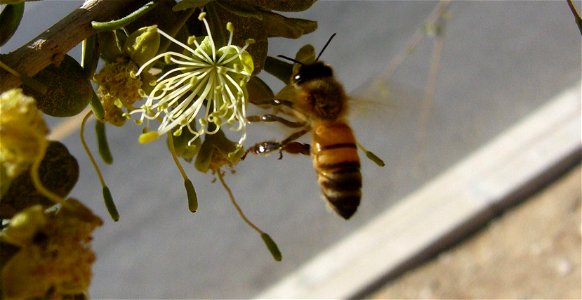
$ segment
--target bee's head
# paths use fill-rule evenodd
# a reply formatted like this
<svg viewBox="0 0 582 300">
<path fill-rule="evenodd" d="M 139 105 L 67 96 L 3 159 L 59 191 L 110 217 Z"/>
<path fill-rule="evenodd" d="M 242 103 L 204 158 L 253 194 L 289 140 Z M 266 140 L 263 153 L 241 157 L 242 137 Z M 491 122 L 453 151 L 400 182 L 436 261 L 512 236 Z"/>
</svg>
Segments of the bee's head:
<svg viewBox="0 0 582 300">
<path fill-rule="evenodd" d="M 293 73 L 291 77 L 291 83 L 293 84 L 300 85 L 311 80 L 324 78 L 333 76 L 333 72 L 330 66 L 325 64 L 319 60 L 319 58 L 327 47 L 336 34 L 334 33 L 328 40 L 318 55 L 313 63 L 307 64 L 292 58 L 286 56 L 280 55 L 277 56 L 293 62 L 299 65 L 297 69 Z"/>
<path fill-rule="evenodd" d="M 327 65 L 322 62 L 318 61 L 314 63 L 307 65 L 300 65 L 296 72 L 292 75 L 291 80 L 292 84 L 300 85 L 308 81 L 333 76 L 333 72 L 330 66 Z"/>
</svg>

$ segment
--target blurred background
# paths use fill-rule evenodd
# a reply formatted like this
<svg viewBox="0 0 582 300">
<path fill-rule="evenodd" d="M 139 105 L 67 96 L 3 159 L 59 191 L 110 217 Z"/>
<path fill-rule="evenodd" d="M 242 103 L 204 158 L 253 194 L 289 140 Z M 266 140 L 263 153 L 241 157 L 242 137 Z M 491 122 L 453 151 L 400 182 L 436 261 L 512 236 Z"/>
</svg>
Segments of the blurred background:
<svg viewBox="0 0 582 300">
<path fill-rule="evenodd" d="M 318 52 L 332 33 L 338 33 L 321 58 L 334 67 L 335 73 L 353 98 L 350 119 L 359 142 L 384 159 L 386 167 L 380 168 L 364 158 L 362 169 L 364 181 L 363 200 L 357 214 L 347 222 L 328 211 L 321 198 L 309 157 L 287 155 L 280 161 L 275 155 L 265 158 L 251 156 L 236 166 L 236 173 L 225 177 L 245 213 L 277 242 L 283 254 L 282 262 L 274 262 L 258 236 L 242 222 L 229 202 L 225 191 L 210 174 L 200 174 L 187 165 L 187 171 L 198 192 L 199 210 L 194 215 L 188 211 L 181 178 L 162 140 L 142 146 L 136 141 L 141 129 L 129 123 L 122 128 L 107 128 L 115 164 L 103 167 L 104 175 L 115 198 L 121 217 L 117 224 L 110 220 L 103 204 L 97 177 L 80 145 L 77 130 L 63 141 L 81 165 L 81 178 L 71 195 L 82 200 L 104 219 L 105 225 L 96 232 L 93 246 L 98 254 L 90 296 L 97 298 L 247 298 L 258 294 L 328 247 L 346 236 L 441 172 L 480 147 L 560 92 L 579 83 L 581 78 L 580 34 L 565 1 L 452 2 L 448 14 L 434 98 L 427 125 L 420 125 L 424 94 L 434 48 L 434 39 L 425 39 L 389 79 L 386 72 L 391 60 L 399 54 L 438 2 L 428 1 L 318 1 L 306 12 L 285 15 L 319 21 L 318 31 L 296 40 L 269 39 L 269 54 L 293 56 L 303 44 L 311 43 Z M 5 53 L 19 47 L 82 4 L 77 1 L 42 1 L 28 4 L 21 28 L 0 52 Z M 251 124 L 249 128 L 249 145 L 255 141 L 284 138 L 290 131 L 275 124 Z M 283 84 L 263 73 L 262 77 L 276 90 Z M 88 130 L 88 139 L 95 150 L 93 131 Z M 50 122 L 54 127 L 63 120 L 52 118 Z M 79 58 L 79 48 L 70 53 Z"/>
</svg>

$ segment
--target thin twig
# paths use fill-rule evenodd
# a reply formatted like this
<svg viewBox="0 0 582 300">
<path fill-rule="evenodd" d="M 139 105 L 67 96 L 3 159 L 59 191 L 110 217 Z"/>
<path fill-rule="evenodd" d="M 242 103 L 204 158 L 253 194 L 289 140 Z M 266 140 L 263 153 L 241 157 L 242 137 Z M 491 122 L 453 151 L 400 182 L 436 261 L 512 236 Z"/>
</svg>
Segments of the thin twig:
<svg viewBox="0 0 582 300">
<path fill-rule="evenodd" d="M 426 31 L 423 27 L 419 27 L 416 31 L 411 38 L 407 41 L 407 46 L 390 61 L 386 70 L 383 76 L 388 81 L 397 69 L 416 48 L 420 43 L 423 39 L 427 37 Z M 432 24 L 436 23 L 440 19 L 442 19 L 444 15 L 448 10 L 451 0 L 441 0 L 435 7 L 424 21 L 424 24 Z"/>
<path fill-rule="evenodd" d="M 417 161 L 421 160 L 424 150 L 426 142 L 426 137 L 428 129 L 428 125 L 432 109 L 437 83 L 438 72 L 442 55 L 442 51 L 444 47 L 444 37 L 441 32 L 435 38 L 434 45 L 429 73 L 425 89 L 425 93 L 423 103 L 421 107 L 421 115 L 419 120 L 418 135 L 417 133 L 416 153 Z"/>
<path fill-rule="evenodd" d="M 575 21 L 582 35 L 582 19 L 575 6 L 572 0 L 566 0 L 569 7 L 575 19 Z"/>
<path fill-rule="evenodd" d="M 32 165 L 30 169 L 30 175 L 34 186 L 40 194 L 44 196 L 49 199 L 55 203 L 61 203 L 65 200 L 61 196 L 51 191 L 45 187 L 40 178 L 39 173 L 40 167 L 46 153 L 48 146 L 48 142 L 44 137 L 37 133 L 34 133 L 36 139 L 39 143 L 39 150 Z"/>
<path fill-rule="evenodd" d="M 219 180 L 227 192 L 229 197 L 229 199 L 245 223 L 246 223 L 252 228 L 260 234 L 264 233 L 261 229 L 248 219 L 236 201 L 231 189 L 229 187 L 224 180 L 223 175 L 220 170 L 216 170 L 216 175 Z"/>
<path fill-rule="evenodd" d="M 85 125 L 87 121 L 92 115 L 92 111 L 88 111 L 84 118 L 83 118 L 80 130 L 80 140 L 83 147 L 93 166 L 96 171 L 99 180 L 102 186 L 106 186 L 106 184 L 104 178 L 98 165 L 87 144 L 84 135 L 85 128 L 86 126 Z"/>
<path fill-rule="evenodd" d="M 174 144 L 172 133 L 168 133 L 170 134 L 167 134 L 167 141 L 168 145 L 172 158 L 184 180 L 186 180 L 188 177 L 176 154 Z"/>
</svg>

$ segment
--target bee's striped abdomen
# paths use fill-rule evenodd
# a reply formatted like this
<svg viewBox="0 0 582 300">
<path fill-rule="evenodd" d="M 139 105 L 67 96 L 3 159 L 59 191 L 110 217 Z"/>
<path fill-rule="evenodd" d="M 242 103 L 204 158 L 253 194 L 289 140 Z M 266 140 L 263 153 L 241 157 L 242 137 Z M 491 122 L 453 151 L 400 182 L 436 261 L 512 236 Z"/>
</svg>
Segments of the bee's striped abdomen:
<svg viewBox="0 0 582 300">
<path fill-rule="evenodd" d="M 360 170 L 360 165 L 355 138 L 350 127 L 346 123 L 339 121 L 333 122 L 321 122 L 314 127 L 312 148 L 313 164 L 318 176 L 318 182 L 321 188 L 323 195 L 333 209 L 345 219 L 349 219 L 356 211 L 360 203 L 362 182 Z"/>
</svg>

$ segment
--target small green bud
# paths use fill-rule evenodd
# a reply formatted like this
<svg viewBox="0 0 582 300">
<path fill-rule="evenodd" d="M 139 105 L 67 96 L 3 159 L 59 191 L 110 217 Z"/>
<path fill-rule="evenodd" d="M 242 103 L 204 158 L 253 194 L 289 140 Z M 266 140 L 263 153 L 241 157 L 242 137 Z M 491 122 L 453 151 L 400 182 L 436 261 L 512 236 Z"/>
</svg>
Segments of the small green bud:
<svg viewBox="0 0 582 300">
<path fill-rule="evenodd" d="M 160 43 L 160 35 L 157 30 L 157 26 L 153 25 L 155 26 L 143 27 L 137 30 L 130 35 L 126 41 L 123 48 L 126 54 L 128 54 L 132 60 L 136 63 L 141 66 L 156 55 L 158 51 Z"/>
<path fill-rule="evenodd" d="M 197 211 L 198 207 L 198 202 L 196 193 L 194 187 L 192 183 L 189 179 L 185 179 L 184 184 L 187 192 L 188 204 L 189 210 L 193 213 Z"/>
<path fill-rule="evenodd" d="M 385 162 L 379 157 L 372 152 L 370 151 L 365 151 L 367 158 L 371 160 L 378 165 L 378 166 L 383 167 L 385 166 Z"/>
<path fill-rule="evenodd" d="M 118 221 L 120 217 L 111 193 L 108 187 L 107 186 L 103 186 L 103 190 L 102 191 L 106 207 L 112 219 L 116 222 Z"/>
<path fill-rule="evenodd" d="M 196 38 L 196 36 L 192 35 L 193 36 L 189 36 L 187 40 L 187 44 L 190 45 L 191 45 L 195 44 Z"/>
<path fill-rule="evenodd" d="M 266 233 L 262 233 L 261 236 L 265 244 L 275 260 L 277 261 L 281 261 L 282 259 L 282 255 L 277 245 L 271 237 Z"/>
</svg>

